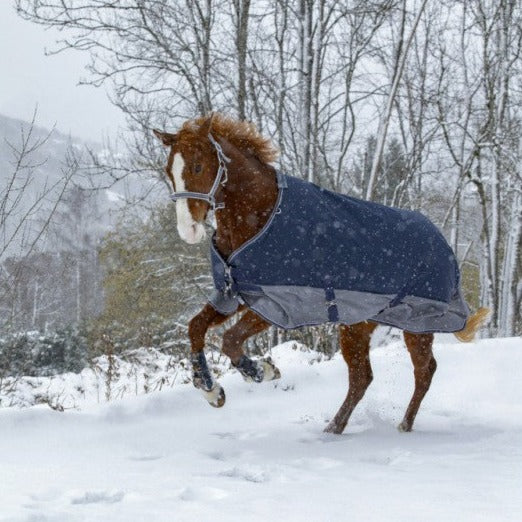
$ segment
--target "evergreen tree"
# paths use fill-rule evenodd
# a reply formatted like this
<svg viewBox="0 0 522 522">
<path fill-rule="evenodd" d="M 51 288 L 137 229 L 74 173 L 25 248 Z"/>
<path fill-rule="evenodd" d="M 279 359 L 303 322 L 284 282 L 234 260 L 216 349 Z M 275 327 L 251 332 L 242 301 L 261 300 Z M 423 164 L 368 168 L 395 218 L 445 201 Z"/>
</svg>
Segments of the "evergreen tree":
<svg viewBox="0 0 522 522">
<path fill-rule="evenodd" d="M 397 138 L 392 137 L 388 143 L 378 170 L 378 178 L 373 193 L 373 200 L 386 205 L 397 205 L 396 193 L 399 187 L 407 181 L 407 174 L 406 159 L 402 145 Z M 363 151 L 359 153 L 354 165 L 354 169 L 355 186 L 359 188 L 357 194 L 360 198 L 366 193 L 368 181 L 370 176 L 372 165 L 372 159 L 375 153 L 376 141 L 375 136 L 372 135 L 367 138 Z M 403 199 L 402 206 L 408 206 L 407 200 Z"/>
</svg>

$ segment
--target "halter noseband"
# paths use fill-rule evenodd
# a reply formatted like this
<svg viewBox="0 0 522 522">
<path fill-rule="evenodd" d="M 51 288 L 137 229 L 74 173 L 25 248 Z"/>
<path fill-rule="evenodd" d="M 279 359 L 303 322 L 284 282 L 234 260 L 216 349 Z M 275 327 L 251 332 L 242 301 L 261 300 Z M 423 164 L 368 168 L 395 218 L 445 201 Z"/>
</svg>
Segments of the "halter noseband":
<svg viewBox="0 0 522 522">
<path fill-rule="evenodd" d="M 207 134 L 209 139 L 216 151 L 219 165 L 216 177 L 210 190 L 208 193 L 203 193 L 187 191 L 181 192 L 176 192 L 170 195 L 171 200 L 176 201 L 179 199 L 197 199 L 205 201 L 210 205 L 212 210 L 224 209 L 225 207 L 224 203 L 216 203 L 215 197 L 220 185 L 224 186 L 228 179 L 228 173 L 226 163 L 230 163 L 231 159 L 225 155 L 220 144 L 215 140 L 211 134 Z"/>
</svg>

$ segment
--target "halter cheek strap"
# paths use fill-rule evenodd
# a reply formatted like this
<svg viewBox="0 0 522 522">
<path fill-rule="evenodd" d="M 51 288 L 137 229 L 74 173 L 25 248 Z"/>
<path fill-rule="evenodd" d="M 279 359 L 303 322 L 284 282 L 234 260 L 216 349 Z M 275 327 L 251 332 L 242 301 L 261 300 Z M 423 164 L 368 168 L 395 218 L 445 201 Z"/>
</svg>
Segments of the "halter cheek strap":
<svg viewBox="0 0 522 522">
<path fill-rule="evenodd" d="M 181 192 L 176 192 L 170 195 L 171 200 L 176 201 L 179 199 L 197 199 L 205 201 L 210 205 L 212 210 L 217 210 L 225 208 L 224 202 L 216 203 L 216 194 L 220 186 L 225 186 L 228 179 L 228 173 L 226 165 L 232 160 L 225 155 L 220 144 L 215 140 L 211 134 L 208 135 L 209 140 L 215 148 L 219 164 L 217 173 L 212 186 L 208 193 L 203 193 L 187 191 Z"/>
</svg>

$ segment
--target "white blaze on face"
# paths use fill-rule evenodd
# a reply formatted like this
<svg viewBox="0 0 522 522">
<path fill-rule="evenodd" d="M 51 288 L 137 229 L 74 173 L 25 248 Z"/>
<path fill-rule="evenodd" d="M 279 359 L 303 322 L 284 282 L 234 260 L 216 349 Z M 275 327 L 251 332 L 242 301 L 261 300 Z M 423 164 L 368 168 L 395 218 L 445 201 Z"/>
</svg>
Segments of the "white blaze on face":
<svg viewBox="0 0 522 522">
<path fill-rule="evenodd" d="M 181 239 L 190 244 L 195 244 L 200 242 L 205 238 L 206 234 L 203 224 L 196 222 L 193 218 L 190 212 L 187 199 L 178 199 L 176 203 L 177 229 Z M 172 172 L 175 184 L 176 192 L 182 192 L 186 191 L 184 180 L 182 176 L 184 165 L 183 157 L 180 153 L 176 153 L 173 159 Z"/>
</svg>

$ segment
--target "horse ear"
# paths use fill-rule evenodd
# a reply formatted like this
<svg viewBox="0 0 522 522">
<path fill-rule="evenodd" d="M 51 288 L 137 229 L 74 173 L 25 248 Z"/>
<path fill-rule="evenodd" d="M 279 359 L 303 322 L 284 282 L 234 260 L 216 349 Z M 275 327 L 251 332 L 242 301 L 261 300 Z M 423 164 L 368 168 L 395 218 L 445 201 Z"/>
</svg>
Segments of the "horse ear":
<svg viewBox="0 0 522 522">
<path fill-rule="evenodd" d="M 173 146 L 176 140 L 176 135 L 174 134 L 163 132 L 153 128 L 153 132 L 156 137 L 161 140 L 164 146 Z"/>
<path fill-rule="evenodd" d="M 215 114 L 216 113 L 211 113 L 203 123 L 201 124 L 200 129 L 200 134 L 205 137 L 207 137 L 210 133 L 212 124 Z"/>
</svg>

